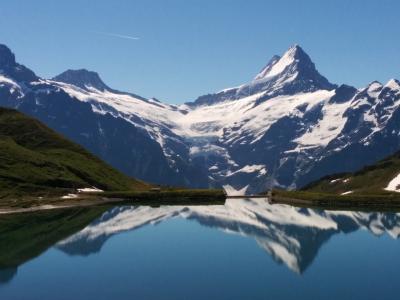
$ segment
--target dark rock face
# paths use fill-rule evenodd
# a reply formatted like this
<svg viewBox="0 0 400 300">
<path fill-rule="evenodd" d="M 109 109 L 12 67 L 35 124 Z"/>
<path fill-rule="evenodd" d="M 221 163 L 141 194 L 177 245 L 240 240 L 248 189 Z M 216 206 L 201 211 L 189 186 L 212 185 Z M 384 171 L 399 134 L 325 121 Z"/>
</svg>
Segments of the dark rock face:
<svg viewBox="0 0 400 300">
<path fill-rule="evenodd" d="M 16 81 L 21 82 L 30 82 L 38 79 L 38 77 L 30 70 L 24 66 L 16 63 L 15 56 L 7 46 L 0 44 L 0 73 L 7 76 Z"/>
<path fill-rule="evenodd" d="M 357 92 L 357 89 L 351 86 L 345 85 L 341 85 L 336 89 L 335 94 L 330 100 L 330 103 L 342 103 L 346 102 L 350 100 L 354 97 Z"/>
<path fill-rule="evenodd" d="M 84 89 L 88 87 L 92 87 L 97 89 L 101 91 L 111 90 L 101 79 L 98 73 L 84 69 L 78 70 L 68 70 L 64 72 L 53 78 L 53 80 L 70 84 L 77 86 Z"/>
<path fill-rule="evenodd" d="M 15 57 L 15 56 L 8 47 L 4 45 L 0 45 L 0 66 L 5 67 L 11 67 L 15 65 L 16 64 Z"/>
</svg>

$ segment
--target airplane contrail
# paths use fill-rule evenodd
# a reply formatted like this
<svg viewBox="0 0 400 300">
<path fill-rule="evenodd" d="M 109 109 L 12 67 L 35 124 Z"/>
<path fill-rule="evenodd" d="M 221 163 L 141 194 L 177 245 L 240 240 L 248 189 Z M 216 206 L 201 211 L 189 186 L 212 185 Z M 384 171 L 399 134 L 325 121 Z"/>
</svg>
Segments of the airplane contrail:
<svg viewBox="0 0 400 300">
<path fill-rule="evenodd" d="M 124 39 L 133 40 L 138 40 L 141 38 L 132 36 L 126 35 L 125 35 L 114 33 L 107 32 L 93 31 L 95 33 L 108 36 L 120 38 Z"/>
</svg>

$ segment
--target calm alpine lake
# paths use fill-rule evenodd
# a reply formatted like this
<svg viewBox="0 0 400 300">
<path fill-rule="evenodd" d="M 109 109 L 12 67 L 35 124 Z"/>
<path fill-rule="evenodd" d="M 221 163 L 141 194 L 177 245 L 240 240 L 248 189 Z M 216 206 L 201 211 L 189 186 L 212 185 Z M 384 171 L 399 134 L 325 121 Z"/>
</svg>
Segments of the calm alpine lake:
<svg viewBox="0 0 400 300">
<path fill-rule="evenodd" d="M 6 216 L 0 216 L 0 299 L 10 300 L 15 299 L 246 299 L 391 299 L 397 293 L 400 274 L 400 213 L 333 211 L 315 210 L 276 204 L 272 205 L 263 199 L 230 199 L 223 205 L 199 206 L 130 206 L 85 208 Z"/>
</svg>

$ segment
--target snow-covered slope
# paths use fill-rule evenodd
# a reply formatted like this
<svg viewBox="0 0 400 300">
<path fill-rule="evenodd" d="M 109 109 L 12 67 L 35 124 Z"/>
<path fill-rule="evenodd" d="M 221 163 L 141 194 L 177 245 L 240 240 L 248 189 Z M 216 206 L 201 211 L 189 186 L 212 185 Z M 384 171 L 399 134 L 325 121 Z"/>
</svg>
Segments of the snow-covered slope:
<svg viewBox="0 0 400 300">
<path fill-rule="evenodd" d="M 124 119 L 136 127 L 140 128 L 149 134 L 161 147 L 166 157 L 170 156 L 170 149 L 165 146 L 165 139 L 172 139 L 179 143 L 181 139 L 171 130 L 177 127 L 175 120 L 183 116 L 176 106 L 165 104 L 153 99 L 146 99 L 139 96 L 127 93 L 123 93 L 109 89 L 103 89 L 95 86 L 89 85 L 81 87 L 71 84 L 49 80 L 42 80 L 41 84 L 47 85 L 51 87 L 57 87 L 64 91 L 69 95 L 79 100 L 90 104 L 94 113 L 104 115 L 109 114 L 116 118 Z M 81 72 L 87 72 L 85 69 Z M 97 73 L 95 76 L 98 77 Z"/>
<path fill-rule="evenodd" d="M 267 201 L 260 199 L 255 200 L 247 199 L 232 199 L 227 201 L 225 205 L 213 206 L 194 206 L 136 207 L 120 207 L 112 209 L 104 214 L 81 231 L 58 243 L 57 247 L 72 255 L 86 255 L 99 251 L 108 238 L 115 234 L 129 230 L 134 230 L 147 225 L 153 225 L 174 218 L 182 218 L 196 221 L 203 225 L 221 230 L 228 234 L 236 234 L 255 239 L 259 245 L 277 261 L 285 263 L 291 270 L 301 273 L 312 263 L 322 245 L 333 235 L 362 229 L 370 231 L 374 235 L 387 234 L 394 238 L 398 238 L 400 233 L 400 214 L 392 213 L 387 214 L 379 213 L 328 211 L 317 211 L 310 209 L 301 209 L 283 205 L 269 205 Z"/>
<path fill-rule="evenodd" d="M 400 148 L 399 132 L 400 122 L 400 83 L 396 80 L 390 80 L 385 86 L 375 81 L 365 88 L 357 89 L 346 85 L 336 86 L 319 74 L 313 62 L 300 46 L 294 45 L 281 56 L 274 56 L 270 61 L 251 81 L 240 86 L 203 96 L 192 102 L 177 106 L 163 103 L 155 99 L 147 99 L 134 94 L 117 91 L 107 86 L 96 73 L 85 70 L 69 70 L 49 80 L 39 78 L 31 71 L 15 62 L 15 58 L 9 49 L 4 46 L 0 47 L 0 105 L 14 107 L 38 118 L 51 127 L 84 146 L 127 174 L 153 182 L 198 187 L 217 187 L 228 185 L 235 189 L 253 193 L 266 189 L 270 184 L 292 188 L 299 187 L 330 173 L 353 171 L 388 155 Z"/>
</svg>

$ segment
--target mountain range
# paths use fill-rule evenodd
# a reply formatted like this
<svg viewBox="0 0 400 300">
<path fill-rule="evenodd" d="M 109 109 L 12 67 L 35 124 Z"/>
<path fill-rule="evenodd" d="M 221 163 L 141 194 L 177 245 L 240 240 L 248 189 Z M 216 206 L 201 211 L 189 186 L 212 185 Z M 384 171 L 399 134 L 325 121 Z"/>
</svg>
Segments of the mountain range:
<svg viewBox="0 0 400 300">
<path fill-rule="evenodd" d="M 103 82 L 97 73 L 85 70 L 69 70 L 51 79 L 40 78 L 32 71 L 16 62 L 14 54 L 6 46 L 0 45 L 0 105 L 17 109 L 40 120 L 53 129 L 81 145 L 125 174 L 153 183 L 201 188 L 225 186 L 243 193 L 252 193 L 264 190 L 272 185 L 288 189 L 300 188 L 325 175 L 341 172 L 352 172 L 387 156 L 400 149 L 399 129 L 400 125 L 400 81 L 393 79 L 384 84 L 375 81 L 363 88 L 333 84 L 319 73 L 311 59 L 299 45 L 293 45 L 281 56 L 274 56 L 249 83 L 199 97 L 195 100 L 181 105 L 173 105 L 112 89 Z"/>
</svg>

